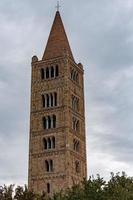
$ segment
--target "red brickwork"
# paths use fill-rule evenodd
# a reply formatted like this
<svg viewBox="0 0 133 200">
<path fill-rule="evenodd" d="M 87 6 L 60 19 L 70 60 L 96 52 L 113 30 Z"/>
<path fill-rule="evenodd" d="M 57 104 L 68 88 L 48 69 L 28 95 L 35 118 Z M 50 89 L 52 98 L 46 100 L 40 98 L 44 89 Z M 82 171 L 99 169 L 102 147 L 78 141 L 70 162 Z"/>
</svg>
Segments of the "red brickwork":
<svg viewBox="0 0 133 200">
<path fill-rule="evenodd" d="M 73 57 L 68 40 L 65 31 L 60 14 L 61 13 L 57 12 L 55 18 L 48 41 L 46 47 L 42 60 L 45 60 L 55 58 L 61 56 L 63 56 L 65 51 L 67 51 L 69 55 L 71 58 L 72 60 L 73 58 Z"/>
<path fill-rule="evenodd" d="M 39 193 L 46 192 L 50 192 L 50 195 L 62 189 L 70 187 L 76 183 L 80 183 L 87 174 L 86 165 L 85 125 L 84 104 L 84 95 L 83 72 L 83 65 L 75 63 L 72 54 L 67 38 L 59 12 L 57 12 L 55 18 L 44 55 L 40 62 L 35 55 L 32 59 L 32 70 L 31 93 L 31 103 L 30 126 L 29 160 L 29 179 L 28 181 L 29 189 Z M 53 95 L 55 92 L 57 95 L 56 103 L 53 103 Z M 51 164 L 49 169 L 47 165 L 47 160 Z M 56 122 L 53 121 L 53 115 L 56 116 Z M 55 141 L 55 144 L 51 143 L 53 137 Z M 58 74 L 55 70 L 58 65 Z M 54 128 L 53 122 L 54 123 L 56 124 Z M 52 71 L 53 67 L 55 71 Z"/>
</svg>

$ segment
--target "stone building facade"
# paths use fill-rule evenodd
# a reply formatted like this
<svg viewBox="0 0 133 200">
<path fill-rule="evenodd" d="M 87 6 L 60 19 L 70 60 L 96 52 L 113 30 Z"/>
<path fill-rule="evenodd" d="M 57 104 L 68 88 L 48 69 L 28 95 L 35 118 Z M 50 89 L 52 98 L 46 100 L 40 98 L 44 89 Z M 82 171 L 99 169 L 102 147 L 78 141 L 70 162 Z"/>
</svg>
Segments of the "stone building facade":
<svg viewBox="0 0 133 200">
<path fill-rule="evenodd" d="M 59 11 L 57 11 L 45 50 L 42 59 L 38 60 L 37 56 L 32 56 L 32 69 L 31 92 L 31 101 L 30 124 L 29 158 L 29 162 L 28 185 L 29 189 L 39 193 L 45 192 L 51 194 L 60 190 L 73 186 L 73 185 L 81 182 L 87 176 L 86 161 L 86 150 L 85 127 L 84 98 L 84 84 L 83 75 L 84 73 L 82 63 L 77 64 L 74 59 L 66 34 Z"/>
</svg>

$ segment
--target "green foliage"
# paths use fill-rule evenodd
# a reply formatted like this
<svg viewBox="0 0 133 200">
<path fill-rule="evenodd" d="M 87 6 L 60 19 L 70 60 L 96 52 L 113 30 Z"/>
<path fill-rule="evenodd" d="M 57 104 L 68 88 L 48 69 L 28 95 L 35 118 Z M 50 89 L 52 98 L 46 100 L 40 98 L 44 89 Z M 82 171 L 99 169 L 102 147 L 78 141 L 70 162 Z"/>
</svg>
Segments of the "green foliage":
<svg viewBox="0 0 133 200">
<path fill-rule="evenodd" d="M 4 185 L 3 188 L 1 185 L 0 190 L 0 200 L 13 200 L 12 196 L 13 198 L 13 191 L 14 185 L 12 185 L 8 186 L 8 187 Z"/>
<path fill-rule="evenodd" d="M 102 178 L 98 175 L 95 179 L 93 176 L 88 179 L 90 180 L 84 180 L 82 184 L 80 185 L 75 185 L 71 188 L 70 188 L 65 191 L 60 191 L 59 193 L 55 194 L 54 194 L 52 198 L 48 197 L 44 192 L 42 195 L 36 194 L 33 192 L 28 190 L 27 186 L 23 187 L 18 186 L 14 192 L 14 185 L 0 187 L 0 200 L 133 200 L 133 178 L 129 177 L 123 172 L 122 174 L 118 173 L 117 174 L 111 173 L 111 177 L 109 181 L 107 182 Z"/>
<path fill-rule="evenodd" d="M 106 183 L 103 179 L 104 178 L 100 178 L 100 177 L 98 174 L 96 180 L 93 176 L 91 177 L 90 177 L 88 181 L 84 181 L 83 183 L 84 189 L 85 199 L 94 200 L 104 200 L 105 198 L 105 192 L 104 188 Z"/>
<path fill-rule="evenodd" d="M 120 200 L 118 199 L 125 200 L 133 200 L 133 178 L 127 177 L 127 175 L 123 172 L 121 176 L 120 175 L 118 172 L 115 176 L 112 172 L 111 174 L 111 178 L 107 185 L 105 189 L 106 193 L 107 199 L 112 200 Z"/>
</svg>

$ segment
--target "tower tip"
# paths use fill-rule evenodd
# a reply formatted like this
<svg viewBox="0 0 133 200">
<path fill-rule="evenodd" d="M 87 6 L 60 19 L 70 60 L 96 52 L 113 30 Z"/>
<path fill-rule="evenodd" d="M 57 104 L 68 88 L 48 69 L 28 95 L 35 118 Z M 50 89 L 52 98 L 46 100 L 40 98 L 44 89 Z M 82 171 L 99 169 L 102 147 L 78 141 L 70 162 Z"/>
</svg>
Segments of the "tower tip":
<svg viewBox="0 0 133 200">
<path fill-rule="evenodd" d="M 57 1 L 57 5 L 56 6 L 57 12 L 59 12 L 61 6 L 60 5 L 59 1 Z"/>
</svg>

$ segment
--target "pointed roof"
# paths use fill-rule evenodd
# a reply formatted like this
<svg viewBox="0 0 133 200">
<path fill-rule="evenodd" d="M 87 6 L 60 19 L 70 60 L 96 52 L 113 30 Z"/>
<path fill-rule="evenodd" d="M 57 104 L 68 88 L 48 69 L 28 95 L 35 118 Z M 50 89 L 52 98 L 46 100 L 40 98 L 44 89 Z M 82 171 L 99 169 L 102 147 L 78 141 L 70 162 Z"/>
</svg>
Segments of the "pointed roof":
<svg viewBox="0 0 133 200">
<path fill-rule="evenodd" d="M 59 57 L 64 55 L 64 52 L 68 52 L 67 53 L 73 61 L 74 60 L 71 49 L 69 43 L 64 27 L 59 11 L 57 11 L 55 17 L 50 34 L 48 40 L 44 53 L 42 60 L 47 60 L 53 58 Z"/>
</svg>

